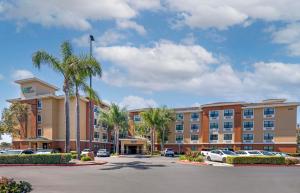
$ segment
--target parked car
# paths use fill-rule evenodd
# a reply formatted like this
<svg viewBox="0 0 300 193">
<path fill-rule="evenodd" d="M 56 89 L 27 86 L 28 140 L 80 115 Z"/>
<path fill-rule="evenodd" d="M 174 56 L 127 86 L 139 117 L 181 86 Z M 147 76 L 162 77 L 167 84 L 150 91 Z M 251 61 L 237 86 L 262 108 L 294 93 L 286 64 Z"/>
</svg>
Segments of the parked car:
<svg viewBox="0 0 300 193">
<path fill-rule="evenodd" d="M 274 152 L 266 151 L 260 151 L 263 155 L 268 156 L 275 156 L 275 153 Z"/>
<path fill-rule="evenodd" d="M 211 161 L 215 161 L 226 162 L 226 157 L 229 156 L 233 156 L 237 155 L 233 152 L 228 150 L 213 150 L 208 153 L 207 160 Z"/>
<path fill-rule="evenodd" d="M 110 152 L 105 149 L 100 149 L 98 150 L 96 155 L 98 156 L 96 157 L 109 157 L 110 156 Z"/>
<path fill-rule="evenodd" d="M 163 156 L 168 157 L 168 156 L 173 157 L 174 157 L 175 153 L 174 153 L 173 149 L 169 148 L 166 148 L 163 153 Z"/>
<path fill-rule="evenodd" d="M 3 154 L 5 154 L 7 150 L 0 150 L 0 155 Z"/>
<path fill-rule="evenodd" d="M 288 157 L 290 156 L 285 153 L 281 152 L 272 152 L 274 156 L 275 155 L 276 156 Z"/>
<path fill-rule="evenodd" d="M 28 154 L 32 154 L 35 152 L 33 150 L 29 149 L 25 150 L 8 150 L 3 154 L 1 155 L 15 155 Z"/>
<path fill-rule="evenodd" d="M 92 151 L 89 149 L 83 149 L 83 152 L 82 150 L 81 155 L 86 155 Z"/>
<path fill-rule="evenodd" d="M 211 150 L 203 150 L 200 152 L 203 156 L 207 157 L 210 151 Z"/>
<path fill-rule="evenodd" d="M 240 156 L 262 156 L 265 155 L 260 152 L 261 151 L 255 150 L 238 150 L 240 151 L 236 151 L 235 153 Z"/>
<path fill-rule="evenodd" d="M 59 153 L 59 151 L 55 149 L 38 149 L 35 154 L 46 154 Z"/>
</svg>

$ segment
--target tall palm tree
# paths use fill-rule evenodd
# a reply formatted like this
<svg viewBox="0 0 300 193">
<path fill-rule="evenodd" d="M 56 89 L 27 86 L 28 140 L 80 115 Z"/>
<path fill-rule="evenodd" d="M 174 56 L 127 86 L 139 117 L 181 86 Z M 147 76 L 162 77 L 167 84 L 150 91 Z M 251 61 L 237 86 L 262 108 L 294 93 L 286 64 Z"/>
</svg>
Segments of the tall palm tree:
<svg viewBox="0 0 300 193">
<path fill-rule="evenodd" d="M 86 56 L 79 57 L 75 56 L 72 56 L 72 61 L 71 67 L 72 73 L 71 80 L 75 88 L 76 106 L 76 147 L 77 151 L 78 159 L 80 158 L 80 153 L 81 149 L 80 144 L 80 95 L 79 91 L 81 90 L 85 92 L 86 94 L 88 93 L 91 98 L 88 100 L 92 100 L 99 104 L 100 99 L 99 98 L 99 97 L 95 91 L 86 84 L 86 81 L 90 74 L 91 73 L 95 75 L 101 76 L 102 71 L 100 63 L 99 63 L 93 58 Z"/>
<path fill-rule="evenodd" d="M 164 148 L 164 145 L 165 143 L 168 139 L 169 124 L 173 121 L 175 120 L 174 112 L 166 107 L 162 107 L 160 111 L 160 122 L 158 130 L 158 133 L 160 138 L 161 152 Z"/>
<path fill-rule="evenodd" d="M 71 65 L 73 61 L 72 56 L 73 55 L 72 48 L 70 43 L 66 41 L 61 44 L 61 55 L 62 59 L 60 60 L 54 56 L 42 50 L 35 52 L 32 57 L 33 65 L 39 69 L 40 69 L 41 65 L 47 65 L 55 71 L 59 73 L 64 77 L 63 90 L 63 91 L 65 95 L 65 123 L 66 135 L 65 148 L 65 152 L 69 152 L 70 150 L 70 117 L 69 108 L 70 98 L 70 94 L 72 91 L 72 87 L 71 76 L 72 74 Z"/>
<path fill-rule="evenodd" d="M 115 153 L 118 154 L 119 152 L 119 133 L 120 129 L 128 129 L 128 114 L 126 108 L 121 108 L 116 104 L 112 103 L 108 112 L 102 111 L 100 114 L 100 121 L 105 123 L 113 127 L 114 133 L 114 139 Z"/>
<path fill-rule="evenodd" d="M 155 135 L 156 129 L 160 127 L 160 122 L 161 124 L 160 117 L 160 111 L 162 111 L 158 108 L 151 108 L 147 110 L 146 111 L 141 113 L 142 121 L 144 125 L 148 126 L 149 129 L 150 127 L 151 139 L 151 154 L 152 156 L 155 148 Z"/>
</svg>

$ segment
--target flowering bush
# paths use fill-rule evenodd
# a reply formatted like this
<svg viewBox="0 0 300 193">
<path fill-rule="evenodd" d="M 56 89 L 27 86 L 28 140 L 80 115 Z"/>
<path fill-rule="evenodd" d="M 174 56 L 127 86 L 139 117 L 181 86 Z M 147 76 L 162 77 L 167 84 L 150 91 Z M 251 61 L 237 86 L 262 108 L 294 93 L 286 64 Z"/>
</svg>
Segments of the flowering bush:
<svg viewBox="0 0 300 193">
<path fill-rule="evenodd" d="M 179 158 L 179 160 L 186 160 L 194 162 L 202 162 L 204 161 L 204 157 L 202 156 L 200 152 L 192 151 L 194 152 L 188 152 L 184 155 L 181 155 Z"/>
<path fill-rule="evenodd" d="M 32 188 L 30 183 L 24 181 L 20 181 L 19 183 L 13 180 L 12 178 L 0 177 L 0 192 L 3 193 L 26 193 L 31 192 Z"/>
</svg>

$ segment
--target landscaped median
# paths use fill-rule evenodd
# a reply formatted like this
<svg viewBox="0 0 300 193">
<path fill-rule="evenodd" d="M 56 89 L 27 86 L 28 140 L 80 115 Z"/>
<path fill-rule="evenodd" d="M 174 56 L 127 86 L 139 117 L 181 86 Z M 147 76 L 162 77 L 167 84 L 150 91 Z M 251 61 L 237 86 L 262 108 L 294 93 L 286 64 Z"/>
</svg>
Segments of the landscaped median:
<svg viewBox="0 0 300 193">
<path fill-rule="evenodd" d="M 236 166 L 243 165 L 292 165 L 299 164 L 299 160 L 296 158 L 289 157 L 273 156 L 230 156 L 226 157 L 226 163 L 236 165 Z"/>
<path fill-rule="evenodd" d="M 207 165 L 204 162 L 204 158 L 201 154 L 200 152 L 188 152 L 184 155 L 180 155 L 179 157 L 179 161 L 180 163 L 196 165 Z"/>
</svg>

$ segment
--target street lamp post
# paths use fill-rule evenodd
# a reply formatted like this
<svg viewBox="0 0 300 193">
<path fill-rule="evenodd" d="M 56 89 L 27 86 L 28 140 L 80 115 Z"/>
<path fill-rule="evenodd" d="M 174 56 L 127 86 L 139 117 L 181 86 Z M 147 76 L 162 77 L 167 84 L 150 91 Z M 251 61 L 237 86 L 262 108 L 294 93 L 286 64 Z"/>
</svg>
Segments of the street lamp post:
<svg viewBox="0 0 300 193">
<path fill-rule="evenodd" d="M 89 94 L 89 123 L 90 121 L 89 128 L 89 135 L 90 133 L 89 140 L 89 146 L 90 150 L 92 150 L 92 146 L 93 132 L 92 133 L 93 129 L 93 121 L 92 116 L 93 111 L 91 97 L 91 91 Z M 92 58 L 92 42 L 96 40 L 94 39 L 93 35 L 91 35 L 89 36 L 90 48 L 90 58 Z M 90 78 L 90 88 L 92 88 L 92 73 L 90 70 L 89 80 Z"/>
</svg>

